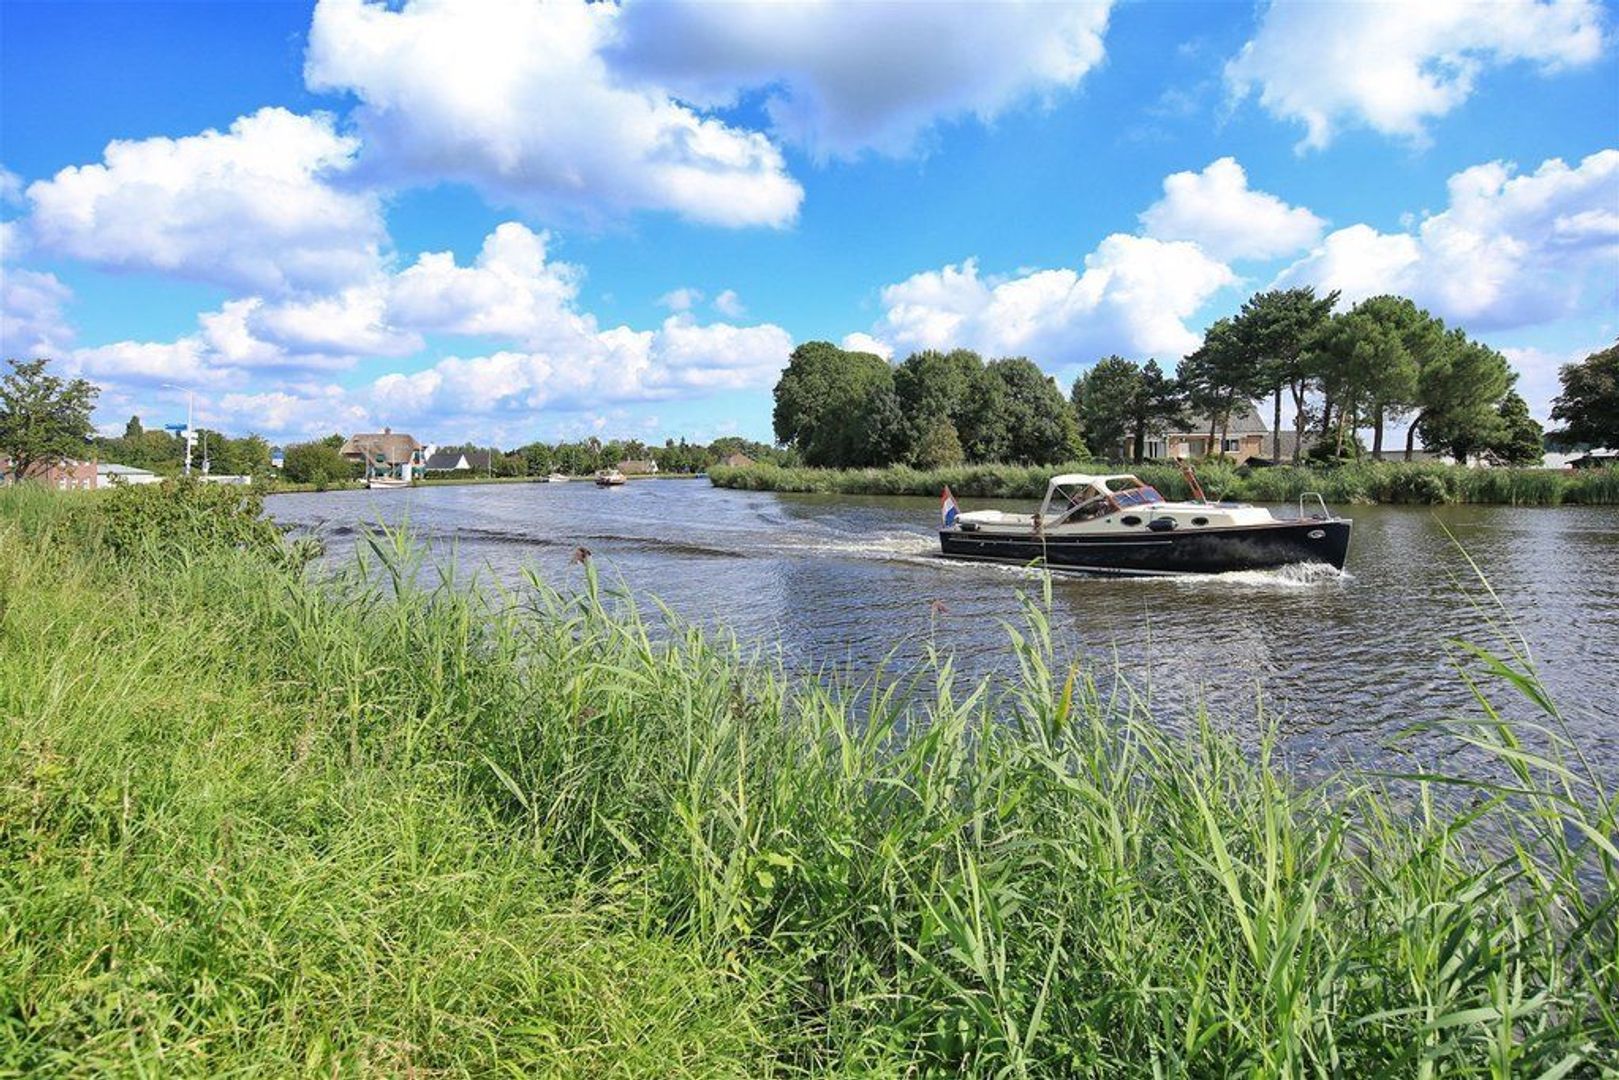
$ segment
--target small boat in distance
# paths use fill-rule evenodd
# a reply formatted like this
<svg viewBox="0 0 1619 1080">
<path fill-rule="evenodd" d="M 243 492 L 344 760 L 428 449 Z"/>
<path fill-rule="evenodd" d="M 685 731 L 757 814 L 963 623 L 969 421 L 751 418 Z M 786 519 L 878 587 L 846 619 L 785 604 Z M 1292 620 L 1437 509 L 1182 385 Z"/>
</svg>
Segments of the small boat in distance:
<svg viewBox="0 0 1619 1080">
<path fill-rule="evenodd" d="M 374 475 L 365 479 L 366 487 L 370 489 L 385 489 L 408 488 L 412 485 L 410 480 L 395 476 Z"/>
<path fill-rule="evenodd" d="M 595 484 L 600 487 L 614 487 L 624 485 L 627 479 L 625 475 L 616 468 L 609 468 L 598 471 L 595 475 Z"/>
<path fill-rule="evenodd" d="M 566 475 L 558 472 L 552 472 L 545 477 L 543 482 L 552 483 L 564 483 L 568 482 L 570 478 Z"/>
<path fill-rule="evenodd" d="M 1039 512 L 1029 515 L 990 510 L 960 513 L 947 487 L 942 496 L 941 550 L 946 557 L 1129 576 L 1200 574 L 1272 569 L 1293 564 L 1324 563 L 1341 571 L 1346 560 L 1352 521 L 1331 515 L 1318 493 L 1301 496 L 1298 517 L 1277 518 L 1269 509 L 1238 503 L 1208 501 L 1188 466 L 1183 466 L 1196 499 L 1170 503 L 1132 474 L 1065 474 L 1052 477 Z M 1319 512 L 1306 515 L 1305 499 L 1313 494 Z"/>
</svg>

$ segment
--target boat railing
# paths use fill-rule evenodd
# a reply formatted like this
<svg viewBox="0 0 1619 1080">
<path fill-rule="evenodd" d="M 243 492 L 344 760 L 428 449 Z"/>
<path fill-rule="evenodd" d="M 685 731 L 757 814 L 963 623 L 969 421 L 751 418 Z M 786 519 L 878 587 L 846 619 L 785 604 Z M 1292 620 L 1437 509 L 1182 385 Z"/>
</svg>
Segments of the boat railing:
<svg viewBox="0 0 1619 1080">
<path fill-rule="evenodd" d="M 1311 517 L 1327 520 L 1332 520 L 1333 516 L 1325 504 L 1323 495 L 1319 492 L 1313 491 L 1300 493 L 1299 500 L 1299 515 L 1300 519 Z M 1319 514 L 1307 514 L 1305 506 L 1306 500 L 1311 498 L 1315 500 L 1319 509 Z"/>
</svg>

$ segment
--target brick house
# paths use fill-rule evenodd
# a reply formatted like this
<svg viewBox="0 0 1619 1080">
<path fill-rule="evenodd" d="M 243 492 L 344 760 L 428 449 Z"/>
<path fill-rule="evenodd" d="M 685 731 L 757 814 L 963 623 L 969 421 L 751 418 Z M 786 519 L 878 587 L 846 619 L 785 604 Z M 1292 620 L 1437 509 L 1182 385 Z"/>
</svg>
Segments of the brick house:
<svg viewBox="0 0 1619 1080">
<path fill-rule="evenodd" d="M 95 490 L 98 486 L 98 469 L 95 461 L 66 460 L 41 468 L 36 468 L 28 478 L 46 487 L 58 490 Z M 0 484 L 10 484 L 20 478 L 13 476 L 13 464 L 9 458 L 0 458 Z"/>
</svg>

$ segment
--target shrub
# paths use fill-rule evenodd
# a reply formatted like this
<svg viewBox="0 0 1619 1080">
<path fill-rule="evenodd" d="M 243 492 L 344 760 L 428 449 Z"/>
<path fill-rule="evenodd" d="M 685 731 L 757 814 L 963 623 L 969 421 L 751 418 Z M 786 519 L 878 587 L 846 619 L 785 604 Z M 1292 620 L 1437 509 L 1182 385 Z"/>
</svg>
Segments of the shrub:
<svg viewBox="0 0 1619 1080">
<path fill-rule="evenodd" d="M 185 561 L 223 551 L 238 551 L 286 566 L 300 567 L 317 553 L 312 541 L 288 542 L 279 527 L 263 515 L 263 494 L 251 486 L 210 484 L 188 479 L 170 480 L 154 485 L 128 485 L 115 488 L 85 507 L 102 546 L 117 558 L 150 563 Z"/>
</svg>

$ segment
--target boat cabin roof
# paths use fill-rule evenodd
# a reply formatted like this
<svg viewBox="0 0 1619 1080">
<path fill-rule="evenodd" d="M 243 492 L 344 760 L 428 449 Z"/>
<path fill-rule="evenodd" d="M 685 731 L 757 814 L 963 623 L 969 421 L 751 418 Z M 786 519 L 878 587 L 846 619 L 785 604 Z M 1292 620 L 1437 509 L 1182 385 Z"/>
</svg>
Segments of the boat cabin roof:
<svg viewBox="0 0 1619 1080">
<path fill-rule="evenodd" d="M 1141 486 L 1139 479 L 1132 474 L 1060 474 L 1053 477 L 1049 483 L 1051 487 L 1062 486 L 1086 486 L 1113 481 L 1130 481 L 1132 486 Z"/>
<path fill-rule="evenodd" d="M 1076 474 L 1058 474 L 1051 479 L 1041 509 L 1041 517 L 1051 526 L 1070 520 L 1085 520 L 1112 509 L 1134 506 L 1154 505 L 1165 501 L 1157 491 L 1131 474 Z"/>
</svg>

